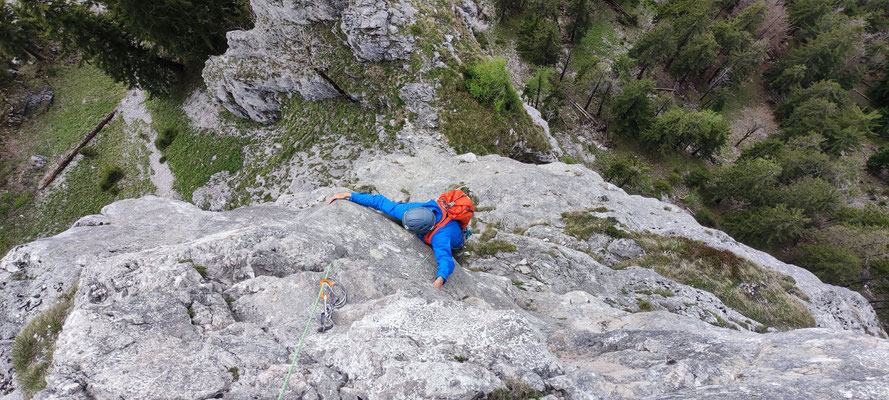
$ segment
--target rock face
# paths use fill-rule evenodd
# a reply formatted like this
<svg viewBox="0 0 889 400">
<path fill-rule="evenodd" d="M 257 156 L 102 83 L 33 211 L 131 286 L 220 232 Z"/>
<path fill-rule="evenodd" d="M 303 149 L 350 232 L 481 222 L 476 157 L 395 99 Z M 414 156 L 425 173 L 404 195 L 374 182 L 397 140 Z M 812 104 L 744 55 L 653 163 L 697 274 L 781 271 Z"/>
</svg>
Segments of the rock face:
<svg viewBox="0 0 889 400">
<path fill-rule="evenodd" d="M 210 93 L 227 109 L 237 116 L 268 124 L 279 121 L 283 102 L 287 97 L 296 94 L 312 101 L 341 96 L 340 92 L 319 72 L 331 67 L 320 60 L 318 54 L 329 49 L 331 42 L 323 37 L 337 34 L 335 30 L 339 27 L 356 58 L 367 61 L 388 61 L 407 58 L 414 49 L 414 38 L 407 29 L 413 23 L 416 10 L 405 1 L 362 0 L 327 0 L 323 1 L 287 0 L 251 0 L 251 6 L 256 16 L 255 27 L 248 31 L 234 31 L 227 34 L 229 48 L 224 55 L 209 58 L 202 75 Z"/>
<path fill-rule="evenodd" d="M 356 178 L 397 199 L 406 191 L 414 201 L 431 198 L 459 180 L 479 199 L 479 230 L 500 227 L 496 237 L 517 249 L 475 259 L 469 264 L 491 272 L 475 272 L 458 266 L 441 292 L 429 285 L 437 269 L 429 248 L 383 215 L 346 201 L 323 205 L 334 187 L 296 193 L 271 203 L 216 214 L 186 203 L 154 197 L 119 201 L 104 208 L 101 215 L 86 217 L 65 233 L 15 248 L 0 263 L 0 393 L 16 386 L 8 362 L 10 343 L 23 325 L 76 284 L 75 303 L 57 342 L 47 388 L 36 395 L 36 399 L 274 398 L 281 386 L 325 271 L 348 290 L 348 304 L 334 312 L 334 329 L 317 334 L 318 321 L 313 319 L 285 398 L 352 399 L 479 398 L 515 380 L 560 399 L 636 398 L 834 398 L 883 399 L 889 397 L 889 346 L 867 302 L 854 292 L 820 283 L 813 275 L 732 241 L 728 236 L 697 225 L 689 214 L 658 201 L 628 195 L 583 167 L 558 163 L 536 166 L 496 157 L 426 155 L 383 157 L 356 169 Z M 731 321 L 745 318 L 711 294 L 669 280 L 646 268 L 612 270 L 591 256 L 600 252 L 631 259 L 641 250 L 634 242 L 594 236 L 584 242 L 565 234 L 560 212 L 606 206 L 608 215 L 633 230 L 688 236 L 737 253 L 794 277 L 819 327 L 767 334 L 721 328 L 703 321 L 714 312 Z M 677 295 L 663 300 L 652 313 L 627 306 L 642 287 L 671 289 Z M 685 307 L 681 303 L 692 298 L 698 305 Z"/>
</svg>

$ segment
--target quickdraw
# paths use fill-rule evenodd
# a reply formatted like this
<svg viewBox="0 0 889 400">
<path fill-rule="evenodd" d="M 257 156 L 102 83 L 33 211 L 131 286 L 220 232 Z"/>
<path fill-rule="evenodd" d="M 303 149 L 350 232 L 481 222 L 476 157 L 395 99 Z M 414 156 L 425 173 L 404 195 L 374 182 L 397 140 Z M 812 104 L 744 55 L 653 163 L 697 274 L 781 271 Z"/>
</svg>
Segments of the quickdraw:
<svg viewBox="0 0 889 400">
<path fill-rule="evenodd" d="M 324 332 L 331 329 L 333 326 L 332 314 L 334 309 L 342 308 L 345 304 L 347 300 L 347 294 L 344 287 L 335 283 L 335 281 L 326 278 L 321 280 L 320 285 L 321 298 L 323 299 L 323 307 L 319 317 L 320 326 L 317 332 Z"/>
</svg>

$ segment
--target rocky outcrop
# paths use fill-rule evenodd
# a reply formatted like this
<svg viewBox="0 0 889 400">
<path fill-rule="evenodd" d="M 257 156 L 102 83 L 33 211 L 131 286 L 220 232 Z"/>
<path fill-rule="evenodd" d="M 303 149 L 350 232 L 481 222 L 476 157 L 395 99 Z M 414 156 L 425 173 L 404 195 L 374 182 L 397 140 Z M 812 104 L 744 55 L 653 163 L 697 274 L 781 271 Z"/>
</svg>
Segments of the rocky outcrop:
<svg viewBox="0 0 889 400">
<path fill-rule="evenodd" d="M 320 100 L 344 95 L 322 72 L 329 67 L 317 55 L 338 44 L 324 38 L 338 33 L 323 31 L 340 29 L 355 56 L 360 60 L 381 61 L 407 58 L 414 49 L 414 38 L 407 30 L 413 22 L 416 11 L 410 4 L 402 1 L 364 0 L 331 0 L 318 2 L 299 0 L 252 0 L 251 5 L 256 15 L 255 27 L 248 31 L 234 31 L 227 34 L 229 48 L 224 55 L 209 58 L 202 75 L 209 91 L 224 107 L 237 116 L 268 124 L 279 121 L 283 103 L 290 95 L 298 95 L 310 100 Z"/>
<path fill-rule="evenodd" d="M 403 0 L 394 1 L 390 0 L 350 0 L 349 8 L 342 14 L 341 29 L 345 34 L 348 43 L 356 57 L 362 60 L 375 62 L 408 59 L 415 49 L 414 45 L 415 39 L 407 30 L 414 23 L 417 10 L 411 5 Z"/>
<path fill-rule="evenodd" d="M 881 399 L 889 395 L 889 341 L 866 333 L 883 335 L 867 302 L 851 291 L 822 284 L 810 273 L 735 242 L 722 233 L 699 226 L 689 214 L 656 200 L 630 196 L 583 167 L 558 163 L 534 166 L 495 156 L 446 156 L 429 153 L 416 156 L 385 156 L 355 169 L 355 178 L 396 199 L 407 193 L 414 200 L 430 198 L 454 184 L 465 185 L 478 200 L 477 231 L 500 230 L 494 238 L 516 248 L 472 258 L 466 268 L 459 265 L 441 292 L 429 285 L 437 267 L 427 246 L 380 214 L 348 202 L 323 205 L 335 187 L 298 192 L 268 204 L 219 213 L 203 211 L 193 205 L 155 197 L 119 201 L 104 208 L 101 215 L 86 217 L 67 232 L 13 249 L 0 263 L 0 385 L 13 385 L 8 359 L 11 341 L 22 325 L 55 302 L 58 296 L 77 284 L 75 303 L 58 340 L 46 389 L 36 399 L 275 398 L 317 294 L 318 282 L 329 266 L 333 278 L 349 290 L 349 302 L 334 313 L 335 328 L 325 333 L 310 332 L 288 387 L 287 398 L 357 399 L 478 398 L 515 380 L 560 399 L 619 398 L 836 398 Z M 763 266 L 792 275 L 819 327 L 759 335 L 731 322 L 736 331 L 704 322 L 712 313 L 732 322 L 745 318 L 711 294 L 664 278 L 648 268 L 612 269 L 597 261 L 597 253 L 630 260 L 644 250 L 631 240 L 592 236 L 587 242 L 566 234 L 561 212 L 597 207 L 628 229 L 690 237 L 753 259 Z M 634 306 L 642 288 L 672 290 L 670 298 L 645 297 L 655 305 L 651 313 Z"/>
</svg>

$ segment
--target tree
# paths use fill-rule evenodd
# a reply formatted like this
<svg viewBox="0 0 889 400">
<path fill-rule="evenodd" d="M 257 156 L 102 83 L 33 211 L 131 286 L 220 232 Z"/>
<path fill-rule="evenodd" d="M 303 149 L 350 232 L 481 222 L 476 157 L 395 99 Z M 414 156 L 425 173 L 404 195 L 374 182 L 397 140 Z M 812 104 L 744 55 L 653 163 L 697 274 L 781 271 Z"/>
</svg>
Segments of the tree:
<svg viewBox="0 0 889 400">
<path fill-rule="evenodd" d="M 123 29 L 140 41 L 148 41 L 187 65 L 202 65 L 210 55 L 221 54 L 227 48 L 226 32 L 244 27 L 250 23 L 250 16 L 246 1 L 239 0 L 95 0 L 106 8 L 112 19 L 121 25 Z"/>
<path fill-rule="evenodd" d="M 7 4 L 6 0 L 0 0 L 0 54 L 10 58 L 18 58 L 23 59 L 34 58 L 38 60 L 44 60 L 38 49 L 39 45 L 38 40 L 41 34 L 38 27 L 28 21 L 20 19 L 13 7 Z"/>
<path fill-rule="evenodd" d="M 776 206 L 755 207 L 751 209 L 727 214 L 724 219 L 724 227 L 736 239 L 762 247 L 786 244 L 800 239 L 805 232 L 806 226 L 811 220 L 805 216 L 802 210 L 787 208 L 783 203 Z"/>
<path fill-rule="evenodd" d="M 615 132 L 631 136 L 637 136 L 647 129 L 651 122 L 653 111 L 651 101 L 649 97 L 654 91 L 654 81 L 646 79 L 627 82 L 623 88 L 623 93 L 615 97 L 611 105 L 611 115 L 612 125 Z"/>
<path fill-rule="evenodd" d="M 569 40 L 575 43 L 585 36 L 585 34 L 592 24 L 592 16 L 587 0 L 572 0 L 571 12 L 573 19 L 569 27 Z"/>
<path fill-rule="evenodd" d="M 867 161 L 867 168 L 874 174 L 879 176 L 883 171 L 889 171 L 889 148 L 887 148 L 870 156 Z"/>
<path fill-rule="evenodd" d="M 651 148 L 662 153 L 670 151 L 682 150 L 691 147 L 695 156 L 709 157 L 713 152 L 724 144 L 728 137 L 729 125 L 719 114 L 709 110 L 701 112 L 690 112 L 677 108 L 658 115 L 651 127 L 642 135 L 642 141 Z"/>
<path fill-rule="evenodd" d="M 822 80 L 833 79 L 844 88 L 850 88 L 861 79 L 860 65 L 852 59 L 857 55 L 856 49 L 862 47 L 863 36 L 863 27 L 852 23 L 839 24 L 792 48 L 776 63 L 766 70 L 764 74 L 772 89 L 780 93 L 786 93 L 796 86 L 805 87 Z"/>
<path fill-rule="evenodd" d="M 867 93 L 873 103 L 878 107 L 889 107 L 889 73 L 886 73 L 880 80 L 874 83 L 872 87 L 868 89 Z"/>
<path fill-rule="evenodd" d="M 628 156 L 628 157 L 616 159 L 608 163 L 603 173 L 603 178 L 608 181 L 622 188 L 628 185 L 635 185 L 649 172 L 648 168 L 641 164 L 635 156 Z"/>
<path fill-rule="evenodd" d="M 165 93 L 169 87 L 184 71 L 184 65 L 160 56 L 156 49 L 140 43 L 114 20 L 110 13 L 94 13 L 90 8 L 90 4 L 72 0 L 20 0 L 21 12 L 35 22 L 66 50 L 79 52 L 90 62 L 96 65 L 114 79 L 131 87 L 140 87 L 155 93 Z"/>
<path fill-rule="evenodd" d="M 525 84 L 525 88 L 522 93 L 529 102 L 529 103 L 533 104 L 535 108 L 539 107 L 541 96 L 546 97 L 553 88 L 550 80 L 555 71 L 553 67 L 538 67 L 535 72 L 535 73 Z"/>
<path fill-rule="evenodd" d="M 768 8 L 763 0 L 761 0 L 747 7 L 736 17 L 732 20 L 732 24 L 736 30 L 743 31 L 753 35 L 762 24 L 764 22 L 768 12 Z"/>
<path fill-rule="evenodd" d="M 495 4 L 498 14 L 499 19 L 501 23 L 506 21 L 510 14 L 521 10 L 524 4 L 524 0 L 495 0 Z"/>
<path fill-rule="evenodd" d="M 782 169 L 775 161 L 762 158 L 758 158 L 750 160 L 740 160 L 733 164 L 719 168 L 712 174 L 711 183 L 704 189 L 713 199 L 731 199 L 743 205 L 759 205 L 768 203 L 773 198 L 774 190 L 778 185 Z"/>
<path fill-rule="evenodd" d="M 525 59 L 534 64 L 539 65 L 554 65 L 558 60 L 562 48 L 561 43 L 560 32 L 558 24 L 548 19 L 532 18 L 528 17 L 525 21 L 520 30 L 517 45 L 517 50 Z"/>
<path fill-rule="evenodd" d="M 808 217 L 813 217 L 820 213 L 827 212 L 837 208 L 839 201 L 839 195 L 833 185 L 819 177 L 805 177 L 785 186 L 781 187 L 777 192 L 775 201 L 786 205 L 790 208 L 803 210 Z"/>
<path fill-rule="evenodd" d="M 814 273 L 823 281 L 828 283 L 837 284 L 858 280 L 861 275 L 863 263 L 856 253 L 846 248 L 831 245 L 805 244 L 798 248 L 792 258 L 794 263 Z"/>
<path fill-rule="evenodd" d="M 795 0 L 791 5 L 788 11 L 788 20 L 796 29 L 802 31 L 804 35 L 809 32 L 813 31 L 817 26 L 818 22 L 825 16 L 832 11 L 833 5 L 833 1 L 817 0 Z"/>
<path fill-rule="evenodd" d="M 712 32 L 708 31 L 703 33 L 696 35 L 683 47 L 679 51 L 676 55 L 675 60 L 668 69 L 671 74 L 677 81 L 678 86 L 690 75 L 696 75 L 702 72 L 715 62 L 718 49 L 719 46 L 714 37 Z"/>
<path fill-rule="evenodd" d="M 471 66 L 465 71 L 464 76 L 468 92 L 482 103 L 492 106 L 497 113 L 512 113 L 521 109 L 521 103 L 509 80 L 509 74 L 506 70 L 506 61 L 500 57 L 479 62 Z"/>
<path fill-rule="evenodd" d="M 641 79 L 649 66 L 663 63 L 675 53 L 676 41 L 673 33 L 672 24 L 665 22 L 657 25 L 640 38 L 629 52 L 630 57 L 637 60 L 639 64 L 639 72 L 636 79 Z"/>
</svg>

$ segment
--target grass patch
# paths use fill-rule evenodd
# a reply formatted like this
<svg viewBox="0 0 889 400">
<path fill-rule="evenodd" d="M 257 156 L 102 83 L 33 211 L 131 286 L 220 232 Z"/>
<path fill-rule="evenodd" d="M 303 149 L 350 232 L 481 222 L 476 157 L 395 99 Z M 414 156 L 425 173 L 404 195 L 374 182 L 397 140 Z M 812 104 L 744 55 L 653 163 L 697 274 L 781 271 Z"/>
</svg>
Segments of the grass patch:
<svg viewBox="0 0 889 400">
<path fill-rule="evenodd" d="M 503 382 L 505 386 L 494 391 L 488 394 L 487 399 L 490 400 L 517 400 L 538 399 L 542 398 L 545 394 L 535 390 L 529 385 L 521 381 L 514 379 L 507 379 Z"/>
<path fill-rule="evenodd" d="M 66 319 L 74 304 L 75 287 L 70 291 L 62 295 L 58 302 L 32 319 L 15 338 L 11 351 L 11 360 L 17 374 L 20 386 L 24 392 L 26 398 L 30 399 L 35 393 L 45 388 L 47 384 L 45 378 L 51 365 L 56 341 Z"/>
<path fill-rule="evenodd" d="M 497 234 L 497 229 L 493 227 L 488 227 L 481 235 L 478 242 L 469 244 L 466 245 L 467 249 L 474 255 L 482 257 L 485 256 L 495 256 L 501 252 L 517 252 L 516 246 L 508 242 L 501 240 L 493 240 Z"/>
<path fill-rule="evenodd" d="M 660 295 L 664 297 L 671 297 L 675 296 L 675 292 L 674 294 L 671 290 L 664 288 L 658 288 L 653 291 L 654 294 L 656 294 Z"/>
<path fill-rule="evenodd" d="M 653 306 L 650 301 L 641 298 L 637 298 L 637 305 L 640 311 L 649 312 L 654 310 Z"/>
<path fill-rule="evenodd" d="M 16 190 L 14 182 L 5 178 L 5 174 L 28 162 L 26 158 L 0 160 L 2 172 L 0 193 L 8 193 L 27 201 L 1 202 L 0 211 L 0 257 L 15 245 L 58 233 L 70 227 L 72 223 L 83 216 L 100 212 L 102 207 L 116 200 L 141 196 L 152 191 L 153 187 L 144 171 L 148 168 L 148 149 L 138 140 L 127 136 L 122 118 L 115 118 L 82 151 L 83 156 L 71 164 L 39 203 L 35 201 L 31 187 L 42 174 L 34 174 L 34 181 L 26 184 L 26 188 Z M 41 154 L 50 158 L 49 165 L 53 165 L 56 159 L 82 139 L 126 95 L 126 88 L 115 83 L 98 69 L 88 65 L 48 67 L 48 79 L 55 92 L 54 104 L 44 113 L 35 115 L 19 129 L 6 134 L 22 148 L 20 153 L 28 157 L 32 154 Z M 115 167 L 120 168 L 125 176 L 114 185 L 116 190 L 102 191 L 103 171 Z"/>
<path fill-rule="evenodd" d="M 460 355 L 454 355 L 453 357 L 455 361 L 462 363 L 468 360 L 468 358 Z"/>
<path fill-rule="evenodd" d="M 200 274 L 202 278 L 206 278 L 207 276 L 207 274 L 206 267 L 202 265 L 196 265 L 198 264 L 194 265 L 193 264 L 193 268 Z"/>
<path fill-rule="evenodd" d="M 592 214 L 595 210 L 590 211 L 579 211 L 565 212 L 561 214 L 562 219 L 566 224 L 565 233 L 582 240 L 588 240 L 595 233 L 601 233 L 616 239 L 633 237 L 632 235 L 624 231 L 617 228 L 617 222 L 613 220 L 600 218 Z"/>
<path fill-rule="evenodd" d="M 245 139 L 229 136 L 221 136 L 210 133 L 203 133 L 191 127 L 188 119 L 181 107 L 185 95 L 154 97 L 145 102 L 152 115 L 154 129 L 160 133 L 155 145 L 164 151 L 166 161 L 175 177 L 174 188 L 185 200 L 190 200 L 194 191 L 207 183 L 213 174 L 223 171 L 234 173 L 243 167 L 243 149 L 249 142 Z"/>
<path fill-rule="evenodd" d="M 807 308 L 798 298 L 806 299 L 805 295 L 797 288 L 792 278 L 764 268 L 731 252 L 710 247 L 703 243 L 684 238 L 648 235 L 635 239 L 646 249 L 646 256 L 627 263 L 653 269 L 667 278 L 714 294 L 728 306 L 751 319 L 780 330 L 786 330 L 815 326 L 815 320 Z M 673 293 L 657 293 L 667 297 Z"/>
<path fill-rule="evenodd" d="M 232 376 L 233 381 L 237 382 L 238 381 L 240 376 L 238 367 L 232 367 L 228 369 L 228 371 Z"/>
</svg>

